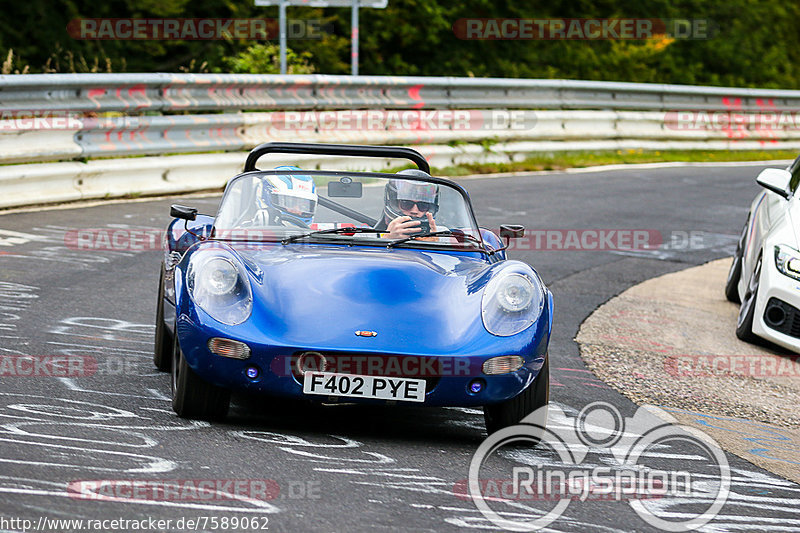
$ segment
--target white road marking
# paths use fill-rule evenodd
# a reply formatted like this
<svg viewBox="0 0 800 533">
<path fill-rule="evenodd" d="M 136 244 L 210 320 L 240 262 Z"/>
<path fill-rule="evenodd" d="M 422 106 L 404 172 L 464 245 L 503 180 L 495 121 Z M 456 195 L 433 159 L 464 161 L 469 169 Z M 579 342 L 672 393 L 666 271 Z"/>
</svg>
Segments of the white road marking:
<svg viewBox="0 0 800 533">
<path fill-rule="evenodd" d="M 59 377 L 58 380 L 65 384 L 67 388 L 73 391 L 85 393 L 105 395 L 110 396 L 127 397 L 151 400 L 156 399 L 160 400 L 164 398 L 153 398 L 153 396 L 147 396 L 124 393 L 111 392 L 107 391 L 100 391 L 88 389 L 85 389 L 77 385 L 73 379 L 69 378 Z"/>
<path fill-rule="evenodd" d="M 150 388 L 145 389 L 155 398 L 161 400 L 168 401 L 172 401 L 172 399 L 168 397 L 156 389 Z"/>
<path fill-rule="evenodd" d="M 0 229 L 0 246 L 4 246 L 8 247 L 16 245 L 20 245 L 35 241 L 41 241 L 46 240 L 46 237 L 8 230 Z M 4 235 L 7 237 L 2 237 Z"/>
</svg>

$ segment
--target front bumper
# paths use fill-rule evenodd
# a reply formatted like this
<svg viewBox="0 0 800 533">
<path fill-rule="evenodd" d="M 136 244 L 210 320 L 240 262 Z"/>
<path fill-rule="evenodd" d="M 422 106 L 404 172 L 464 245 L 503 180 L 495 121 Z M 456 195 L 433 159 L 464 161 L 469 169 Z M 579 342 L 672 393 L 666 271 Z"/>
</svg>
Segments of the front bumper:
<svg viewBox="0 0 800 533">
<path fill-rule="evenodd" d="M 753 333 L 780 346 L 800 354 L 800 338 L 784 333 L 770 326 L 764 318 L 768 303 L 773 297 L 800 310 L 800 281 L 792 279 L 778 271 L 773 258 L 770 254 L 765 254 L 762 265 L 758 294 L 755 304 L 755 312 L 752 329 Z"/>
<path fill-rule="evenodd" d="M 438 406 L 479 406 L 501 402 L 518 395 L 533 382 L 545 362 L 549 333 L 545 324 L 531 326 L 539 329 L 534 337 L 540 341 L 523 353 L 503 351 L 478 355 L 436 354 L 389 354 L 358 351 L 318 349 L 327 355 L 332 353 L 352 359 L 360 357 L 385 359 L 394 357 L 399 362 L 395 368 L 431 369 L 431 364 L 413 364 L 410 359 L 442 362 L 432 366 L 440 370 L 433 373 L 425 371 L 384 374 L 379 371 L 363 372 L 372 375 L 384 375 L 427 379 L 425 405 Z M 386 400 L 317 396 L 303 394 L 302 379 L 293 373 L 291 361 L 296 361 L 298 352 L 317 351 L 310 347 L 280 346 L 238 338 L 227 332 L 199 324 L 187 315 L 180 315 L 178 322 L 178 337 L 187 363 L 203 380 L 228 389 L 320 402 L 348 402 L 386 404 Z M 243 341 L 251 348 L 251 356 L 244 360 L 233 359 L 212 354 L 207 345 L 212 337 L 220 337 Z M 484 360 L 501 355 L 519 355 L 523 357 L 523 366 L 515 372 L 497 375 L 484 375 L 481 370 Z M 486 384 L 479 393 L 472 393 L 468 387 L 478 377 Z M 367 363 L 363 367 L 351 366 L 347 369 L 331 370 L 357 375 L 359 368 L 369 368 Z M 258 371 L 257 377 L 249 378 L 246 371 L 254 366 Z M 499 339 L 497 343 L 502 348 L 503 342 Z"/>
</svg>

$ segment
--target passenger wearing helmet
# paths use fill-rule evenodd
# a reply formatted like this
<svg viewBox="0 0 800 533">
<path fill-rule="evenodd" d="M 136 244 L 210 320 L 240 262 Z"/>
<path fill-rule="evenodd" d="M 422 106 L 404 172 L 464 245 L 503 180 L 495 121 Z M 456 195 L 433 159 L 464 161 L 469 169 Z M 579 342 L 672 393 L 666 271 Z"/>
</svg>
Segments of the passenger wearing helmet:
<svg viewBox="0 0 800 533">
<path fill-rule="evenodd" d="M 384 191 L 384 207 L 383 220 L 379 222 L 377 229 L 387 230 L 386 238 L 394 239 L 407 237 L 419 233 L 436 232 L 437 228 L 434 219 L 439 207 L 439 188 L 437 184 L 399 179 L 393 179 L 388 182 Z M 409 169 L 398 172 L 399 176 L 406 175 L 430 178 L 429 174 L 417 169 Z M 437 237 L 431 237 L 432 241 Z"/>
<path fill-rule="evenodd" d="M 311 224 L 318 200 L 314 181 L 312 176 L 292 173 L 277 175 L 268 175 L 263 177 L 259 186 L 257 200 L 259 207 L 268 218 L 265 222 L 269 225 L 282 225 L 289 224 L 302 227 L 307 227 Z M 302 170 L 295 166 L 278 166 L 274 170 L 297 171 Z"/>
</svg>

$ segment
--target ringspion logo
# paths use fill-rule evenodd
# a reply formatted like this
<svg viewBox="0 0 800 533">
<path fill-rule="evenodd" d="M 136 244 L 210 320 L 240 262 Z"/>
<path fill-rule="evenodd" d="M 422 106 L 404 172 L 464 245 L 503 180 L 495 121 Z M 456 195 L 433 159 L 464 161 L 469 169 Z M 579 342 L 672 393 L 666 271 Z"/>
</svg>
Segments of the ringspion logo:
<svg viewBox="0 0 800 533">
<path fill-rule="evenodd" d="M 724 451 L 707 435 L 693 428 L 665 422 L 666 413 L 653 406 L 642 406 L 630 417 L 624 417 L 615 406 L 604 402 L 595 402 L 586 406 L 573 418 L 555 405 L 546 406 L 528 415 L 518 424 L 493 433 L 479 446 L 470 463 L 468 478 L 455 483 L 453 490 L 456 498 L 471 499 L 481 514 L 497 528 L 514 531 L 536 531 L 545 528 L 560 518 L 574 501 L 599 501 L 624 502 L 646 523 L 661 530 L 674 532 L 696 530 L 715 518 L 729 498 L 731 480 L 730 468 Z M 533 466 L 520 466 L 520 460 L 508 460 L 524 446 L 536 446 L 536 462 L 521 461 Z M 668 456 L 675 445 L 682 451 L 673 459 Z M 533 501 L 540 502 L 534 507 L 524 503 Z M 674 513 L 675 506 L 681 506 L 681 513 Z M 683 458 L 687 452 L 692 458 L 691 462 Z"/>
</svg>

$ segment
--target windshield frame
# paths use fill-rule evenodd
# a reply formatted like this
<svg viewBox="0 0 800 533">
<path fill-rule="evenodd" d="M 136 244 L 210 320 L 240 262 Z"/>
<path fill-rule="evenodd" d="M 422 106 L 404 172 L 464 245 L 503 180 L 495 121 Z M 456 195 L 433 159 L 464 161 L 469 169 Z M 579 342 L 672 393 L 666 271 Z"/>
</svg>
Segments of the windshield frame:
<svg viewBox="0 0 800 533">
<path fill-rule="evenodd" d="M 347 177 L 355 179 L 379 179 L 384 181 L 392 179 L 400 179 L 442 185 L 455 190 L 461 195 L 469 220 L 475 229 L 479 243 L 469 241 L 448 246 L 415 239 L 402 243 L 400 247 L 412 246 L 426 249 L 472 251 L 481 251 L 486 249 L 480 227 L 475 216 L 470 196 L 461 185 L 451 180 L 434 176 L 425 177 L 410 175 L 398 175 L 394 173 L 369 172 L 332 170 L 309 170 L 293 171 L 272 169 L 270 170 L 255 170 L 242 173 L 230 179 L 226 185 L 215 216 L 209 240 L 230 243 L 255 242 L 264 242 L 268 243 L 281 242 L 284 237 L 278 237 L 267 239 L 215 237 L 216 225 L 228 194 L 236 182 L 242 179 L 272 175 L 283 175 L 302 172 L 303 175 L 337 178 Z M 318 240 L 315 235 L 298 242 L 318 242 L 328 244 L 345 244 L 352 245 L 353 241 L 347 241 L 327 238 L 329 234 Z M 358 245 L 386 247 L 387 242 L 364 239 L 358 239 Z M 341 206 L 348 210 L 347 206 Z"/>
</svg>

